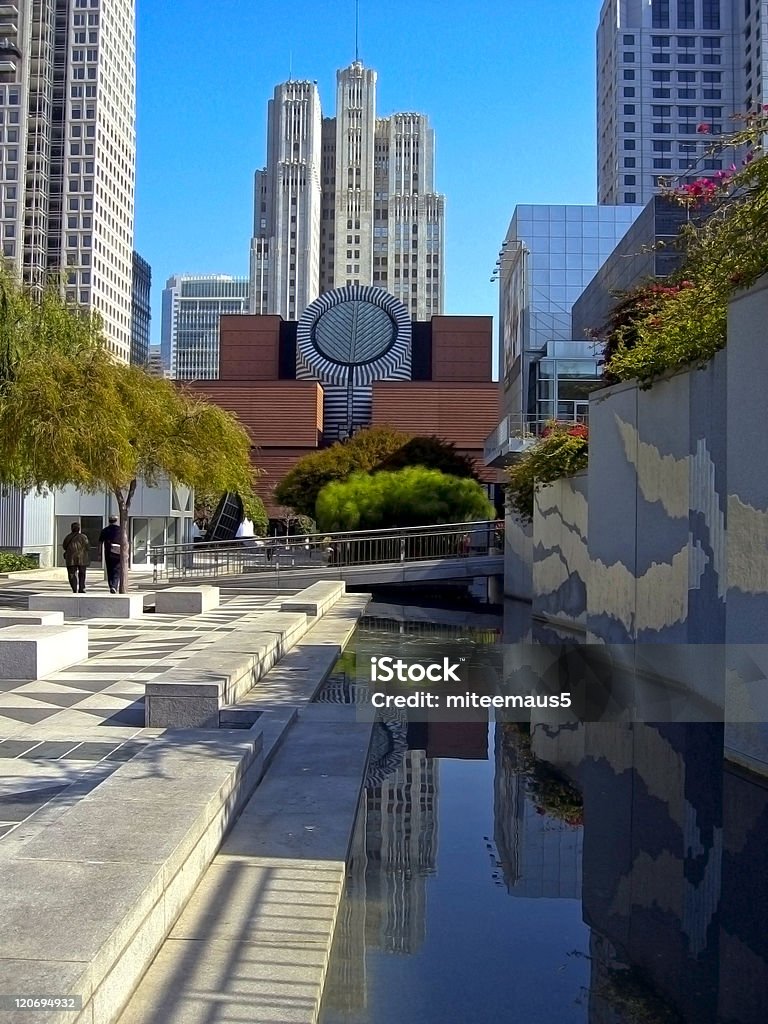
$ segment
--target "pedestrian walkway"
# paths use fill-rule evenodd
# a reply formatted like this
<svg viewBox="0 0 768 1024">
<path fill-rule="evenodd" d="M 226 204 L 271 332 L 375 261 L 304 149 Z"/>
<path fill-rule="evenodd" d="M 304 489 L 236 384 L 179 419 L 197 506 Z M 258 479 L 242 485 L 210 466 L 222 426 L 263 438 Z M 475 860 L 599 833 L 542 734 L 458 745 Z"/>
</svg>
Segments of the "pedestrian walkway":
<svg viewBox="0 0 768 1024">
<path fill-rule="evenodd" d="M 36 828 L 90 791 L 135 754 L 160 731 L 144 728 L 144 685 L 172 663 L 188 659 L 213 642 L 223 632 L 236 629 L 239 618 L 276 600 L 273 593 L 237 591 L 217 609 L 194 617 L 149 614 L 138 620 L 89 620 L 89 660 L 37 681 L 0 681 L 0 853 L 5 838 L 25 822 L 24 837 L 28 836 L 32 817 Z M 30 583 L 6 581 L 0 589 L 0 607 L 26 607 Z M 61 584 L 56 581 L 40 582 L 33 592 L 61 591 Z"/>
</svg>

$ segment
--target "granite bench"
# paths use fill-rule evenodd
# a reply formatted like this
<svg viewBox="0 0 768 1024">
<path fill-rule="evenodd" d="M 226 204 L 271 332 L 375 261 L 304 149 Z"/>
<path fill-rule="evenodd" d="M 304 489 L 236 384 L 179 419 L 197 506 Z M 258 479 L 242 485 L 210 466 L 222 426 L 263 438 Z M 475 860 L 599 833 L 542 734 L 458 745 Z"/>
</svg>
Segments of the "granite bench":
<svg viewBox="0 0 768 1024">
<path fill-rule="evenodd" d="M 84 661 L 88 658 L 88 629 L 87 625 L 57 626 L 33 625 L 26 624 L 9 626 L 0 630 L 0 680 L 36 680 Z"/>
<path fill-rule="evenodd" d="M 125 619 L 142 618 L 145 598 L 155 596 L 146 592 L 132 591 L 125 594 L 81 594 L 67 593 L 55 594 L 50 593 L 30 595 L 28 605 L 30 611 L 61 611 L 66 619 L 79 618 L 108 618 Z"/>
</svg>

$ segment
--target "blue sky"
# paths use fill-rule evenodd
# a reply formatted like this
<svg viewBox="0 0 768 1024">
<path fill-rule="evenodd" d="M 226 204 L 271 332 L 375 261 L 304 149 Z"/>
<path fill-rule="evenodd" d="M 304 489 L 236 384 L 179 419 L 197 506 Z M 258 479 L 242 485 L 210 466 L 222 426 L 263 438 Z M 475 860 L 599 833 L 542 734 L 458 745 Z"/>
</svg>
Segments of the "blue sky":
<svg viewBox="0 0 768 1024">
<path fill-rule="evenodd" d="M 446 195 L 446 313 L 496 314 L 498 290 L 488 280 L 516 203 L 595 203 L 595 34 L 600 0 L 360 0 L 360 58 L 378 72 L 378 115 L 413 109 L 428 114 L 437 136 L 436 188 Z M 335 113 L 335 71 L 354 59 L 354 0 L 297 0 L 284 4 L 270 0 L 137 0 L 138 136 L 136 247 L 153 268 L 152 341 L 160 340 L 160 298 L 167 276 L 181 272 L 247 274 L 254 170 L 263 165 L 266 154 L 266 107 L 275 85 L 289 77 L 317 80 L 324 114 Z"/>
</svg>

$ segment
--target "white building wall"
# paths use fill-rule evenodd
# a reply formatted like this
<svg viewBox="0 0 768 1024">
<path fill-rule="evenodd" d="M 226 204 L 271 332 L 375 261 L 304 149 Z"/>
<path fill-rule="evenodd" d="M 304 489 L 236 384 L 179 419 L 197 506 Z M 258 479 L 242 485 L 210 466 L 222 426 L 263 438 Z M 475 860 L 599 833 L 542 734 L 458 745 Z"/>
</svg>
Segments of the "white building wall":
<svg viewBox="0 0 768 1024">
<path fill-rule="evenodd" d="M 759 39 L 745 37 L 745 22 L 756 29 L 765 15 L 767 0 L 604 0 L 597 36 L 598 201 L 603 204 L 645 204 L 658 189 L 659 178 L 675 179 L 711 175 L 732 160 L 706 153 L 712 138 L 696 131 L 699 124 L 714 125 L 714 134 L 731 129 L 729 118 L 757 100 L 759 74 L 754 74 L 751 94 L 744 87 L 745 64 L 766 66 L 768 55 L 760 57 Z M 747 19 L 745 9 L 754 9 Z"/>
</svg>

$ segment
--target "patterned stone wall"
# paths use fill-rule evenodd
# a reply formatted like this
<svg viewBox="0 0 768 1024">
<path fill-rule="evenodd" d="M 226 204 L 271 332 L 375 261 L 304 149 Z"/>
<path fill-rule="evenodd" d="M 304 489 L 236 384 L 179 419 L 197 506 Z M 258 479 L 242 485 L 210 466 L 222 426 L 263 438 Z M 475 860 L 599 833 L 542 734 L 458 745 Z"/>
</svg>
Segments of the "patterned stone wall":
<svg viewBox="0 0 768 1024">
<path fill-rule="evenodd" d="M 768 318 L 768 277 L 734 300 L 729 313 L 729 346 L 703 367 L 674 375 L 643 390 L 628 382 L 593 393 L 590 404 L 590 461 L 588 473 L 539 490 L 532 533 L 507 520 L 507 595 L 532 600 L 534 614 L 586 628 L 589 640 L 608 643 L 754 643 L 768 641 L 768 469 L 764 425 L 768 420 L 768 348 L 765 335 Z M 529 578 L 523 569 L 529 556 L 534 566 Z"/>
<path fill-rule="evenodd" d="M 587 583 L 590 565 L 587 538 L 588 509 L 587 498 L 588 477 L 586 473 L 563 479 L 536 491 L 533 536 L 533 613 L 584 630 L 587 620 Z"/>
</svg>

